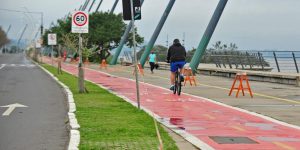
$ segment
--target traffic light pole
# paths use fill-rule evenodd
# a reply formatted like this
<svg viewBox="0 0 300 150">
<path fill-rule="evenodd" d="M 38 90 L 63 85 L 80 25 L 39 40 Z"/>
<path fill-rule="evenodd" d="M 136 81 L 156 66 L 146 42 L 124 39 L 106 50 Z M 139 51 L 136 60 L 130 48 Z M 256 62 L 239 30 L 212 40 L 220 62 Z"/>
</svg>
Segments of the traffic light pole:
<svg viewBox="0 0 300 150">
<path fill-rule="evenodd" d="M 41 32 L 40 37 L 40 41 L 41 43 L 40 42 L 41 46 L 42 46 L 43 32 L 43 19 L 44 15 L 42 11 L 41 13 L 41 29 L 40 27 Z M 42 47 L 41 47 L 39 51 L 39 55 L 41 56 L 41 64 L 43 61 L 42 56 L 43 58 L 42 51 Z M 37 58 L 36 59 L 37 61 Z"/>
<path fill-rule="evenodd" d="M 141 57 L 140 62 L 142 66 L 143 68 L 144 66 L 144 65 L 154 45 L 161 30 L 164 25 L 164 24 L 167 19 L 170 12 L 171 11 L 174 4 L 176 0 L 170 0 L 162 16 L 160 21 L 155 30 L 148 44 L 147 45 L 145 50 Z"/>
<path fill-rule="evenodd" d="M 20 44 L 19 46 L 21 39 L 22 41 L 22 38 L 26 30 L 28 25 L 26 24 L 18 40 L 18 45 L 20 49 Z"/>
<path fill-rule="evenodd" d="M 133 21 L 130 21 L 130 22 L 127 26 L 125 31 L 122 37 L 118 47 L 117 48 L 115 54 L 114 54 L 112 59 L 110 63 L 112 65 L 116 65 L 118 58 L 124 46 L 128 39 L 131 28 L 132 30 L 133 25 Z M 141 5 L 143 5 L 144 0 L 141 0 Z"/>
<path fill-rule="evenodd" d="M 130 0 L 131 12 L 131 18 L 132 26 L 133 42 L 133 49 L 134 53 L 135 71 L 134 69 L 135 73 L 136 81 L 137 99 L 138 109 L 140 109 L 140 99 L 139 84 L 138 68 L 137 54 L 136 51 L 136 45 L 135 32 L 135 28 L 134 21 L 135 23 L 134 17 L 133 4 L 133 0 Z"/>
<path fill-rule="evenodd" d="M 216 27 L 221 16 L 226 5 L 228 1 L 228 0 L 220 0 L 214 13 L 210 21 L 202 38 L 197 49 L 194 54 L 190 64 L 191 69 L 195 72 L 197 69 L 203 55 L 211 38 Z"/>
</svg>

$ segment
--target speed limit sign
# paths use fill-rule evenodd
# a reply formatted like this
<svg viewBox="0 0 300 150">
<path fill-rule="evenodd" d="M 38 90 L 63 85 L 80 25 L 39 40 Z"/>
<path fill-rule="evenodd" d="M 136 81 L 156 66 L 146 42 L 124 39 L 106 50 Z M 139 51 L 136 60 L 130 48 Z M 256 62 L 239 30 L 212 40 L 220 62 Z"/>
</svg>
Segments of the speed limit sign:
<svg viewBox="0 0 300 150">
<path fill-rule="evenodd" d="M 57 45 L 57 35 L 55 34 L 48 34 L 48 45 Z"/>
<path fill-rule="evenodd" d="M 89 14 L 85 12 L 81 11 L 75 11 L 72 15 L 72 33 L 88 33 L 89 23 Z"/>
</svg>

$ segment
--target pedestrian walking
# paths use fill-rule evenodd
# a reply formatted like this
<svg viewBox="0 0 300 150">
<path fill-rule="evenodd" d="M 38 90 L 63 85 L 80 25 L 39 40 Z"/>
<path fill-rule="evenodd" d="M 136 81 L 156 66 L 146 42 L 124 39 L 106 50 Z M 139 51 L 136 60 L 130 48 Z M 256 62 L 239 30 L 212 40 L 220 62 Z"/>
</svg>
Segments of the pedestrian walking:
<svg viewBox="0 0 300 150">
<path fill-rule="evenodd" d="M 154 72 L 153 71 L 155 67 L 155 65 L 157 61 L 156 55 L 153 50 L 152 52 L 151 50 L 151 53 L 148 58 L 149 64 L 150 64 L 150 68 L 152 75 Z"/>
</svg>

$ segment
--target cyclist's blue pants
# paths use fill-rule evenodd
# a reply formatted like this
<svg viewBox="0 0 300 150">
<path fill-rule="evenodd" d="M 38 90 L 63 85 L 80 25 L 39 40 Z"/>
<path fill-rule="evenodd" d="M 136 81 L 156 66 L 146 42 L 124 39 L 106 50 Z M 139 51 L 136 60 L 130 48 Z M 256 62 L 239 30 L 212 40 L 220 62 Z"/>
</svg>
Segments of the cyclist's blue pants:
<svg viewBox="0 0 300 150">
<path fill-rule="evenodd" d="M 177 62 L 171 62 L 170 66 L 170 70 L 171 72 L 175 72 L 180 68 L 181 70 L 184 66 L 186 62 L 184 61 L 179 61 Z"/>
</svg>

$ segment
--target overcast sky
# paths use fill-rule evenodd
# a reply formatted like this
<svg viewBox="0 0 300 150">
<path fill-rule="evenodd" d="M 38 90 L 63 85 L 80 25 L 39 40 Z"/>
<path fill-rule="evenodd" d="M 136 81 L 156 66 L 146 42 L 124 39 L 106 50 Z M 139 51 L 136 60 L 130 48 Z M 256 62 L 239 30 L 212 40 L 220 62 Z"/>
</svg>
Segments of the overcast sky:
<svg viewBox="0 0 300 150">
<path fill-rule="evenodd" d="M 235 42 L 240 49 L 256 49 L 263 50 L 267 49 L 288 50 L 300 50 L 300 0 L 229 0 L 219 23 L 209 45 L 210 46 L 214 43 L 219 40 L 225 43 Z M 186 47 L 189 49 L 193 47 L 197 47 L 202 36 L 219 0 L 177 0 L 156 43 L 166 45 L 167 36 L 168 34 L 170 43 L 175 38 L 182 39 L 184 32 L 186 39 Z M 0 8 L 19 10 L 40 11 L 44 11 L 44 24 L 47 29 L 51 22 L 55 22 L 59 18 L 61 18 L 69 12 L 79 8 L 82 3 L 86 0 L 1 0 Z M 26 32 L 25 37 L 30 38 L 36 33 L 37 27 L 40 23 L 39 15 L 27 15 L 20 13 L 16 13 L 0 10 L 0 25 L 6 30 L 11 23 L 12 27 L 9 38 L 18 38 L 26 23 L 29 25 L 29 31 Z M 145 37 L 146 42 L 149 40 L 169 0 L 146 0 L 142 9 L 142 20 L 137 22 L 137 26 L 140 34 Z M 105 11 L 110 10 L 115 0 L 104 0 L 100 10 Z M 116 10 L 116 14 L 122 12 L 122 0 L 120 0 Z M 97 0 L 92 10 L 96 9 L 96 5 L 101 0 Z"/>
</svg>

